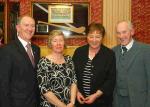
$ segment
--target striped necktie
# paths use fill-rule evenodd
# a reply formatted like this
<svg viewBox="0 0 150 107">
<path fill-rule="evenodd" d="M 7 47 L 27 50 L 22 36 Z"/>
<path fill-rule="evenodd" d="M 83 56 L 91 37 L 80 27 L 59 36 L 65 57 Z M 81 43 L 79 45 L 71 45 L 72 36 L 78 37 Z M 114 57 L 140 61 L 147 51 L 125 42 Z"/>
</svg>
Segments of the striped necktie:
<svg viewBox="0 0 150 107">
<path fill-rule="evenodd" d="M 27 48 L 27 53 L 34 68 L 35 65 L 34 58 L 32 54 L 32 50 L 31 45 L 29 42 L 26 46 Z"/>
</svg>

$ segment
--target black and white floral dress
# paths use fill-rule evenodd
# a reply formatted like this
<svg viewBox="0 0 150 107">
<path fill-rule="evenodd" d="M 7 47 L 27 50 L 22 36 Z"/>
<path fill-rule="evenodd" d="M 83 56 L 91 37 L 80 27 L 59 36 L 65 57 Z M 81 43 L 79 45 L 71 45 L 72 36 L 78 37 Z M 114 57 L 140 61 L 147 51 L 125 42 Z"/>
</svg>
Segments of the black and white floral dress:
<svg viewBox="0 0 150 107">
<path fill-rule="evenodd" d="M 71 57 L 67 55 L 68 56 L 64 56 L 65 62 L 66 63 L 61 64 L 57 64 L 53 62 L 45 57 L 42 57 L 39 62 L 37 66 L 38 66 L 37 72 L 37 76 L 40 90 L 41 94 L 41 100 L 42 98 L 41 104 L 40 102 L 41 107 L 56 107 L 48 102 L 47 101 L 42 94 L 47 93 L 45 92 L 50 91 L 54 93 L 60 100 L 66 104 L 68 104 L 70 99 L 70 87 L 72 83 L 76 83 L 76 76 L 75 74 L 73 62 Z"/>
</svg>

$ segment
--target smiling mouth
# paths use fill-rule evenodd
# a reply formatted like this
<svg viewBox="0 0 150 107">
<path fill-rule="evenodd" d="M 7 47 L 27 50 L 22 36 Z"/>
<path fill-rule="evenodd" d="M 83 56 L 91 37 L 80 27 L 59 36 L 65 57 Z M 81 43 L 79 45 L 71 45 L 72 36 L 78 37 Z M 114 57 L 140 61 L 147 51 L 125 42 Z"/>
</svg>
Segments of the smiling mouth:
<svg viewBox="0 0 150 107">
<path fill-rule="evenodd" d="M 127 41 L 124 39 L 120 39 L 120 41 L 125 42 L 123 41 Z"/>
<path fill-rule="evenodd" d="M 90 44 L 94 45 L 97 45 L 99 43 L 94 42 Z"/>
<path fill-rule="evenodd" d="M 63 47 L 57 47 L 55 48 L 59 48 L 59 49 Z"/>
</svg>

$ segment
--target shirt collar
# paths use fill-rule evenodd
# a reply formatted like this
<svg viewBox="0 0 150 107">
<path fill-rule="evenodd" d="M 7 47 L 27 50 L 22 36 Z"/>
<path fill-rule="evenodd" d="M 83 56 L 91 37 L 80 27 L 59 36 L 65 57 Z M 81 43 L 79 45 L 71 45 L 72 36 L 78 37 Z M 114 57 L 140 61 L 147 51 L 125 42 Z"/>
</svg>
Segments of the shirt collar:
<svg viewBox="0 0 150 107">
<path fill-rule="evenodd" d="M 125 46 L 127 48 L 127 52 L 130 48 L 131 50 L 132 45 L 133 47 L 134 40 L 132 39 L 129 44 Z M 122 47 L 122 46 L 121 45 L 121 47 Z"/>
<path fill-rule="evenodd" d="M 21 38 L 22 37 L 17 36 L 20 42 L 22 43 L 23 47 L 25 47 L 26 50 L 26 45 L 29 43 L 27 42 Z M 30 44 L 32 43 L 30 42 L 29 42 Z"/>
</svg>

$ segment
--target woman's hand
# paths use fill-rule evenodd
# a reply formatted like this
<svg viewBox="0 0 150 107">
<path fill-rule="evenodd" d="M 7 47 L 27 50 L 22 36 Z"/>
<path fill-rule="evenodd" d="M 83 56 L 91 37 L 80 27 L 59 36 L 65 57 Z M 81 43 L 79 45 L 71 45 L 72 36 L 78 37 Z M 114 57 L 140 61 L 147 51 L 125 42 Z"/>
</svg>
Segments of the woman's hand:
<svg viewBox="0 0 150 107">
<path fill-rule="evenodd" d="M 58 107 L 72 107 L 70 106 L 65 105 L 67 104 L 62 103 L 55 106 Z"/>
<path fill-rule="evenodd" d="M 84 103 L 89 104 L 91 104 L 95 102 L 95 100 L 103 94 L 103 92 L 99 90 L 97 90 L 97 92 L 93 94 L 89 95 L 91 96 L 86 97 Z"/>
<path fill-rule="evenodd" d="M 95 103 L 93 102 L 97 99 L 97 95 L 95 93 L 91 95 L 87 97 L 86 96 L 84 103 L 89 104 Z"/>
<path fill-rule="evenodd" d="M 84 101 L 85 99 L 82 94 L 78 91 L 77 94 L 77 99 L 80 104 L 84 104 Z"/>
<path fill-rule="evenodd" d="M 73 103 L 69 103 L 68 105 L 67 103 L 67 107 L 74 107 L 74 104 Z"/>
</svg>

